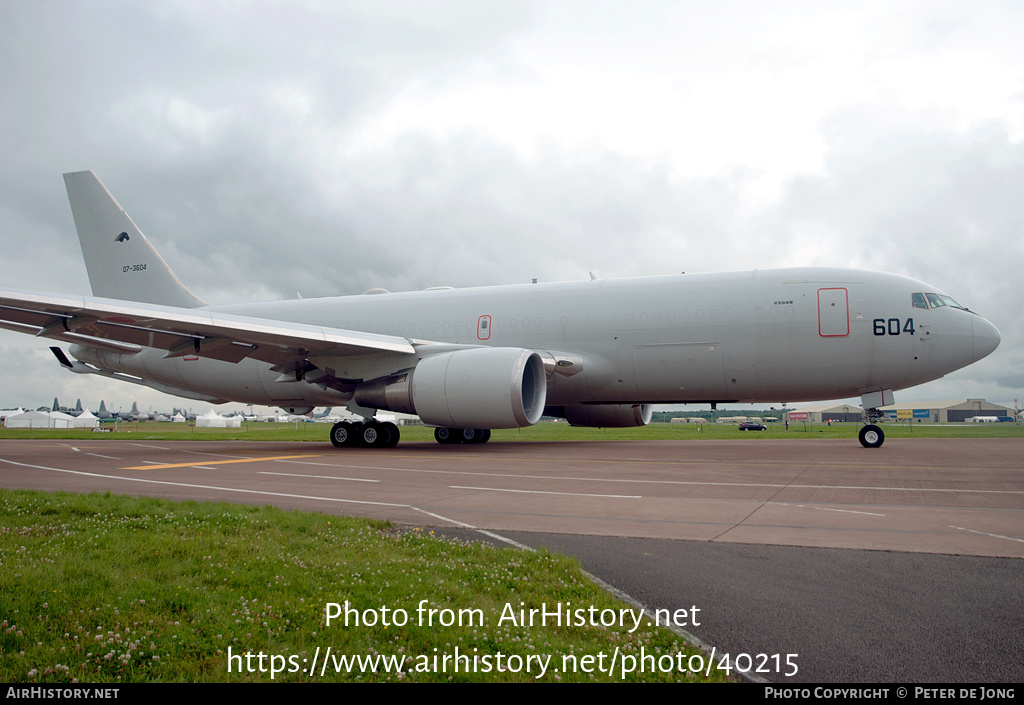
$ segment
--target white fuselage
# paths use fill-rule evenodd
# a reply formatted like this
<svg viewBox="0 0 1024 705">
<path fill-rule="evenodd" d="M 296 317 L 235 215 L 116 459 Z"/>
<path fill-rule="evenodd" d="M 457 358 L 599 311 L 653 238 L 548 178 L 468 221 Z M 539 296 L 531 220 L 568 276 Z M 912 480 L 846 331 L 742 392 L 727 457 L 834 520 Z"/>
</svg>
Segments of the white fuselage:
<svg viewBox="0 0 1024 705">
<path fill-rule="evenodd" d="M 858 270 L 801 268 L 391 293 L 207 307 L 209 311 L 368 332 L 453 345 L 524 348 L 575 361 L 572 374 L 548 375 L 547 404 L 714 402 L 786 402 L 851 397 L 876 391 L 901 389 L 933 380 L 986 356 L 999 344 L 999 332 L 981 316 L 953 306 L 915 308 L 911 294 L 938 290 L 906 277 Z M 343 404 L 352 393 L 305 381 L 282 382 L 268 364 L 246 359 L 237 364 L 207 359 L 164 359 L 162 349 L 124 355 L 75 346 L 74 356 L 101 368 L 130 374 L 167 386 L 226 401 L 279 405 Z M 309 360 L 352 385 L 410 368 L 432 349 L 428 345 L 419 356 L 400 354 Z"/>
</svg>

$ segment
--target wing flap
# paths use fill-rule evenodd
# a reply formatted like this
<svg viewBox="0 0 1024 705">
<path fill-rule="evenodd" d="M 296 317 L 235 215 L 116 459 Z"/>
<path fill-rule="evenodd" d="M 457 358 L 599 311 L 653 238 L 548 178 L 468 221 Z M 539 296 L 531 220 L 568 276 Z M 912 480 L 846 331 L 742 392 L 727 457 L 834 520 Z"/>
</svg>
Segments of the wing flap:
<svg viewBox="0 0 1024 705">
<path fill-rule="evenodd" d="M 169 357 L 192 354 L 235 362 L 248 357 L 276 364 L 286 364 L 311 356 L 348 356 L 379 352 L 415 354 L 414 346 L 405 338 L 206 311 L 202 308 L 182 308 L 109 299 L 6 289 L 0 289 L 0 327 L 86 345 L 93 341 L 96 347 L 108 347 L 125 353 L 142 346 L 167 350 Z"/>
</svg>

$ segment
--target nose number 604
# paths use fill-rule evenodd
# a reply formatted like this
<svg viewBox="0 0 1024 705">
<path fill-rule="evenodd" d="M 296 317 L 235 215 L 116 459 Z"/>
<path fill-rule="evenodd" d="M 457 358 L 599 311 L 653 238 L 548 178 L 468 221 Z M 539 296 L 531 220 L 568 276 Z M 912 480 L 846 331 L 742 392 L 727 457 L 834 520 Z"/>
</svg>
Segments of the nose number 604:
<svg viewBox="0 0 1024 705">
<path fill-rule="evenodd" d="M 873 320 L 873 333 L 877 336 L 885 336 L 883 335 L 897 336 L 903 333 L 914 334 L 915 330 L 913 318 L 907 318 L 904 323 L 898 318 L 891 318 L 887 319 L 877 318 Z"/>
</svg>

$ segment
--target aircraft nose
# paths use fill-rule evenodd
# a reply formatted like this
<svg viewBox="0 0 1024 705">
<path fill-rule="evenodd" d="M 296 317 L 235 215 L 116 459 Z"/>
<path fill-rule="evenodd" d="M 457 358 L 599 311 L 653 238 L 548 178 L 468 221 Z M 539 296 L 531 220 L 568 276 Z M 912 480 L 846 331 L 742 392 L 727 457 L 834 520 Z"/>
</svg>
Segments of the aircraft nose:
<svg viewBox="0 0 1024 705">
<path fill-rule="evenodd" d="M 997 348 L 1001 340 L 999 332 L 992 323 L 980 316 L 974 316 L 972 323 L 973 351 L 973 357 L 975 361 L 979 360 L 987 356 Z"/>
</svg>

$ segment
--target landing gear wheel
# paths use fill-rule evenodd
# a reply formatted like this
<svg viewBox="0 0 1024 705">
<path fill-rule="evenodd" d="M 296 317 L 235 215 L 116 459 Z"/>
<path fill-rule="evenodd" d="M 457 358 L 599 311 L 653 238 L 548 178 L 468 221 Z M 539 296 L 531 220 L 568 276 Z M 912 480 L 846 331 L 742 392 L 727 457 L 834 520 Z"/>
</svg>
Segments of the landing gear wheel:
<svg viewBox="0 0 1024 705">
<path fill-rule="evenodd" d="M 460 443 L 459 432 L 457 429 L 452 429 L 439 427 L 435 428 L 434 435 L 435 439 L 438 443 L 445 444 Z"/>
<path fill-rule="evenodd" d="M 383 447 L 389 439 L 390 434 L 382 428 L 381 424 L 374 421 L 370 421 L 363 425 L 360 430 L 359 437 L 361 444 L 367 447 Z"/>
<path fill-rule="evenodd" d="M 463 432 L 464 443 L 473 444 L 482 444 L 487 442 L 490 437 L 490 429 L 465 429 Z"/>
<path fill-rule="evenodd" d="M 491 433 L 489 429 L 471 429 L 449 428 L 437 427 L 434 432 L 435 439 L 438 443 L 445 444 L 480 444 L 485 443 L 490 439 Z"/>
<path fill-rule="evenodd" d="M 383 443 L 383 447 L 390 448 L 396 447 L 400 439 L 400 431 L 397 425 L 391 422 L 382 422 L 380 425 L 380 430 L 385 436 L 385 440 Z"/>
<path fill-rule="evenodd" d="M 354 431 L 353 425 L 349 422 L 340 422 L 333 425 L 330 435 L 331 442 L 336 447 L 351 447 L 355 445 L 357 440 L 357 435 Z"/>
<path fill-rule="evenodd" d="M 868 424 L 860 429 L 859 436 L 859 440 L 862 445 L 867 448 L 875 448 L 880 447 L 883 443 L 885 438 L 884 433 L 880 427 Z"/>
</svg>

